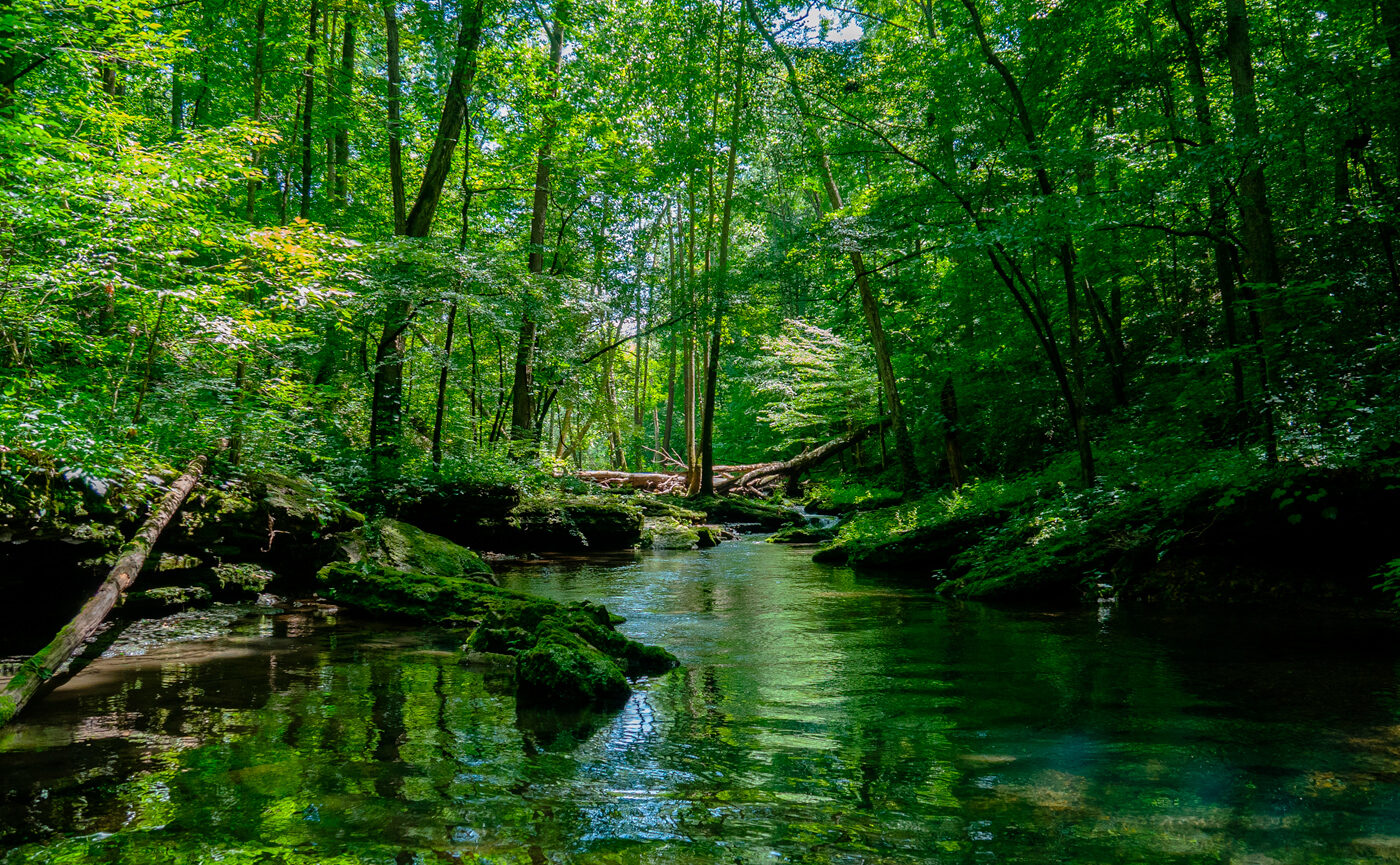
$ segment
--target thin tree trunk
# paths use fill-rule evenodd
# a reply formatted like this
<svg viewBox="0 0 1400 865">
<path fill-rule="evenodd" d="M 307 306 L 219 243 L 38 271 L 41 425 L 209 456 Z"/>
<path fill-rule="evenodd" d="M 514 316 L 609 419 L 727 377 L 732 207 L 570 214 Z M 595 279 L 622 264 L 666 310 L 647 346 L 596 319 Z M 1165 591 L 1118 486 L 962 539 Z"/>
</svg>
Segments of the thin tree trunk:
<svg viewBox="0 0 1400 865">
<path fill-rule="evenodd" d="M 252 119 L 256 124 L 262 121 L 266 46 L 266 23 L 267 0 L 261 0 L 255 20 L 256 36 L 253 70 Z M 247 222 L 253 223 L 255 214 L 255 197 L 261 181 L 251 177 L 247 182 L 245 214 Z M 261 149 L 255 149 L 252 158 L 252 167 L 256 170 L 261 160 Z"/>
<path fill-rule="evenodd" d="M 439 375 L 432 440 L 432 465 L 435 472 L 441 472 L 442 454 L 442 435 L 446 404 L 446 397 L 456 316 L 459 304 L 454 300 L 450 305 L 447 318 L 443 352 L 444 356 Z"/>
<path fill-rule="evenodd" d="M 964 482 L 964 468 L 960 437 L 959 416 L 953 379 L 950 375 L 946 380 L 941 393 L 940 404 L 944 422 L 945 455 L 948 465 L 951 483 L 954 489 L 960 488 Z"/>
<path fill-rule="evenodd" d="M 1213 174 L 1208 181 L 1209 216 L 1208 229 L 1213 236 L 1212 254 L 1218 289 L 1222 299 L 1222 319 L 1231 366 L 1233 412 L 1237 417 L 1244 411 L 1245 391 L 1245 377 L 1239 349 L 1241 343 L 1238 332 L 1234 279 L 1229 242 L 1224 238 L 1227 227 L 1222 183 Z M 1200 129 L 1199 134 L 1203 147 L 1215 147 L 1216 141 L 1212 113 L 1199 43 L 1192 19 L 1188 0 L 1170 0 L 1170 7 L 1184 38 L 1188 78 L 1196 121 Z"/>
<path fill-rule="evenodd" d="M 386 27 L 387 69 L 387 106 L 390 185 L 392 190 L 394 230 L 396 235 L 405 235 L 406 215 L 406 200 L 402 164 L 400 89 L 400 50 L 396 0 L 387 0 L 383 5 Z"/>
<path fill-rule="evenodd" d="M 1225 52 L 1229 63 L 1232 88 L 1232 107 L 1237 138 L 1244 145 L 1245 161 L 1237 188 L 1244 255 L 1244 269 L 1250 286 L 1246 289 L 1256 300 L 1263 300 L 1282 281 L 1262 159 L 1259 151 L 1263 145 L 1258 115 L 1248 17 L 1244 0 L 1226 0 Z M 1257 351 L 1261 365 L 1261 407 L 1265 435 L 1266 462 L 1276 463 L 1279 457 L 1275 428 L 1273 398 L 1274 384 L 1268 345 L 1271 315 L 1261 302 L 1251 303 L 1249 315 L 1257 324 Z"/>
<path fill-rule="evenodd" d="M 896 448 L 905 485 L 916 489 L 924 486 L 924 479 L 919 470 L 912 443 L 904 418 L 903 407 L 898 390 L 898 383 L 885 333 L 879 302 L 874 293 L 860 248 L 853 248 L 849 255 L 865 321 L 869 332 L 886 409 L 894 428 Z M 811 145 L 828 203 L 834 213 L 844 209 L 844 202 L 835 180 L 830 158 L 813 112 L 800 85 L 795 67 L 787 51 L 764 25 L 757 12 L 752 0 L 745 0 L 745 7 L 757 30 L 783 65 L 786 72 L 786 80 L 801 117 L 804 132 Z"/>
<path fill-rule="evenodd" d="M 335 191 L 337 206 L 342 210 L 348 206 L 349 200 L 348 172 L 349 154 L 349 130 L 353 117 L 353 84 L 355 49 L 355 14 L 353 8 L 348 8 L 344 18 L 339 81 L 339 115 L 336 119 L 336 129 L 334 139 L 335 154 L 334 163 L 336 168 L 335 181 Z"/>
<path fill-rule="evenodd" d="M 311 211 L 311 186 L 313 153 L 312 138 L 312 119 L 314 100 L 316 34 L 318 11 L 318 0 L 312 0 L 310 11 L 303 77 L 302 145 L 301 150 L 302 155 L 299 216 L 304 219 L 309 219 Z"/>
<path fill-rule="evenodd" d="M 695 178 L 693 172 L 688 179 L 688 226 L 686 304 L 690 317 L 685 333 L 683 352 L 683 425 L 685 444 L 685 459 L 688 475 L 686 495 L 697 494 L 699 487 L 699 475 L 696 414 L 697 394 L 695 324 L 698 319 L 695 294 L 696 266 Z"/>
<path fill-rule="evenodd" d="M 1095 477 L 1094 456 L 1088 431 L 1083 383 L 1083 363 L 1079 330 L 1077 287 L 1075 272 L 1075 251 L 1072 237 L 1067 235 L 1059 243 L 1055 257 L 1060 261 L 1070 322 L 1067 406 L 1079 454 L 1082 483 L 1092 485 Z M 1010 69 L 996 52 L 986 34 L 975 0 L 963 0 L 984 58 L 1002 80 L 1013 105 L 1019 127 L 1031 156 L 1040 196 L 1048 200 L 1054 192 L 1040 141 L 1018 82 Z M 1048 315 L 1041 314 L 1041 325 L 1049 334 L 1051 321 Z M 1057 369 L 1057 377 L 1063 372 Z"/>
<path fill-rule="evenodd" d="M 404 236 L 418 238 L 428 237 L 466 114 L 466 103 L 477 68 L 478 51 L 484 22 L 484 0 L 476 0 L 475 5 L 464 12 L 458 39 L 453 71 L 445 97 L 440 122 L 414 205 L 405 219 Z M 412 308 L 406 299 L 396 298 L 388 304 L 377 349 L 371 409 L 370 446 L 371 461 L 377 470 L 397 455 L 402 422 L 403 386 L 404 378 L 403 335 L 409 323 Z"/>
<path fill-rule="evenodd" d="M 527 309 L 522 315 L 517 347 L 512 388 L 511 453 L 519 460 L 532 457 L 536 451 L 532 419 L 533 409 L 533 358 L 537 326 L 532 312 Z M 552 162 L 552 141 L 557 118 L 552 108 L 547 110 L 543 122 L 542 142 L 538 151 L 535 183 L 533 193 L 528 259 L 528 271 L 533 278 L 543 273 L 544 251 L 544 237 L 548 212 L 549 187 Z M 550 60 L 551 100 L 558 100 L 565 22 L 561 14 L 548 29 L 550 44 Z"/>
<path fill-rule="evenodd" d="M 97 591 L 84 605 L 76 616 L 58 632 L 52 641 L 23 664 L 0 692 L 0 725 L 7 723 L 21 711 L 38 690 L 60 670 L 102 623 L 127 589 L 135 582 L 153 546 L 205 471 L 209 460 L 209 455 L 200 455 L 190 462 L 185 471 L 173 484 L 160 504 L 151 514 L 134 537 L 124 548 L 121 555 Z"/>
<path fill-rule="evenodd" d="M 719 243 L 719 260 L 713 298 L 713 311 L 709 356 L 707 365 L 701 431 L 701 495 L 712 496 L 715 491 L 713 474 L 714 462 L 714 419 L 716 406 L 718 371 L 720 365 L 724 316 L 726 311 L 734 183 L 736 175 L 744 97 L 744 77 L 743 61 L 745 45 L 743 20 L 739 20 L 739 36 L 735 48 L 734 91 Z"/>
</svg>

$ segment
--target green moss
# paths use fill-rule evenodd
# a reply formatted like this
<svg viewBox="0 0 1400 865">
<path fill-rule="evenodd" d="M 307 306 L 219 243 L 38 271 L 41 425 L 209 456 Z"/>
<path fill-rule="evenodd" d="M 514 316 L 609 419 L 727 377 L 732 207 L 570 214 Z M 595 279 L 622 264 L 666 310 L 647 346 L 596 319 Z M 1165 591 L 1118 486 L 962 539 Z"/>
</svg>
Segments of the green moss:
<svg viewBox="0 0 1400 865">
<path fill-rule="evenodd" d="M 213 569 L 220 591 L 256 594 L 265 591 L 269 584 L 276 579 L 276 574 L 271 571 L 253 564 L 241 563 L 224 563 L 215 566 Z"/>
<path fill-rule="evenodd" d="M 681 549 L 685 550 L 697 548 L 702 540 L 696 527 L 683 524 L 671 518 L 647 519 L 641 539 L 641 546 L 646 549 L 667 550 Z"/>
<path fill-rule="evenodd" d="M 571 703 L 609 701 L 629 692 L 625 677 L 663 672 L 677 666 L 678 661 L 663 649 L 638 643 L 615 631 L 615 619 L 605 607 L 587 602 L 563 604 L 463 578 L 433 576 L 389 569 L 367 561 L 354 565 L 342 562 L 326 566 L 318 575 L 325 597 L 375 614 L 452 626 L 473 626 L 462 648 L 469 655 L 508 655 L 518 658 L 517 695 L 526 700 L 545 700 Z"/>
<path fill-rule="evenodd" d="M 705 511 L 709 520 L 716 522 L 738 524 L 752 524 L 769 531 L 788 526 L 800 526 L 806 523 L 806 518 L 785 505 L 769 501 L 735 496 L 689 498 L 686 504 Z"/>
<path fill-rule="evenodd" d="M 192 607 L 204 606 L 212 602 L 212 594 L 208 588 L 203 586 L 163 586 L 129 593 L 125 597 L 122 608 L 125 613 L 137 616 L 160 616 Z"/>
<path fill-rule="evenodd" d="M 351 563 L 371 561 L 387 569 L 450 578 L 466 579 L 481 582 L 494 582 L 492 571 L 476 553 L 437 535 L 431 534 L 406 523 L 390 519 L 379 519 L 337 537 L 340 552 Z"/>
<path fill-rule="evenodd" d="M 781 529 L 767 538 L 765 542 L 781 544 L 799 544 L 820 543 L 832 540 L 836 537 L 836 527 L 812 527 L 792 527 Z"/>
<path fill-rule="evenodd" d="M 592 645 L 567 630 L 552 626 L 531 648 L 519 654 L 517 670 L 517 697 L 527 702 L 600 703 L 620 701 L 628 696 L 631 690 L 624 673 L 617 662 Z"/>
<path fill-rule="evenodd" d="M 640 493 L 627 500 L 640 509 L 646 517 L 664 517 L 682 522 L 695 523 L 704 522 L 708 515 L 703 511 L 687 507 L 683 500 L 672 496 Z"/>
</svg>

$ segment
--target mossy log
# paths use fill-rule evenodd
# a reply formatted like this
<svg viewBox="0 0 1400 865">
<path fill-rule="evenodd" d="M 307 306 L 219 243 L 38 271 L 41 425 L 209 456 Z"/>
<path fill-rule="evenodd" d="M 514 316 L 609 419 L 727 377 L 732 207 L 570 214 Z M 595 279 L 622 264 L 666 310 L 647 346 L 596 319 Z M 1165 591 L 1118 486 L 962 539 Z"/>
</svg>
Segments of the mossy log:
<svg viewBox="0 0 1400 865">
<path fill-rule="evenodd" d="M 21 711 L 38 690 L 53 677 L 96 630 L 139 575 L 153 546 L 203 474 L 209 461 L 209 455 L 200 455 L 190 462 L 185 471 L 172 485 L 166 495 L 125 548 L 97 591 L 84 605 L 77 615 L 59 631 L 52 641 L 23 664 L 0 692 L 0 725 L 6 723 Z"/>
</svg>

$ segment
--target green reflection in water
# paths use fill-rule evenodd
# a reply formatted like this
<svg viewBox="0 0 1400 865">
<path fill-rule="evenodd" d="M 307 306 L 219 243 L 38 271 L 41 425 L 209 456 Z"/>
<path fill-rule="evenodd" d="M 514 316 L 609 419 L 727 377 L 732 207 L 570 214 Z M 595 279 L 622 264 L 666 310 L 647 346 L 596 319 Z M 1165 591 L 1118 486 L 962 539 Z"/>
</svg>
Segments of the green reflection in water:
<svg viewBox="0 0 1400 865">
<path fill-rule="evenodd" d="M 628 618 L 625 633 L 675 650 L 687 666 L 647 682 L 617 714 L 518 712 L 507 687 L 457 664 L 453 635 L 285 615 L 248 620 L 232 637 L 96 662 L 0 738 L 0 863 L 647 862 L 975 863 L 1018 862 L 1338 863 L 1400 860 L 1400 723 L 1396 716 L 1396 630 L 1387 620 L 1337 616 L 1290 619 L 1228 611 L 1173 615 L 1011 612 L 935 601 L 922 587 L 812 565 L 800 550 L 741 542 L 698 553 L 653 553 L 606 560 L 521 565 L 505 575 L 506 584 L 563 599 L 597 598 Z"/>
</svg>

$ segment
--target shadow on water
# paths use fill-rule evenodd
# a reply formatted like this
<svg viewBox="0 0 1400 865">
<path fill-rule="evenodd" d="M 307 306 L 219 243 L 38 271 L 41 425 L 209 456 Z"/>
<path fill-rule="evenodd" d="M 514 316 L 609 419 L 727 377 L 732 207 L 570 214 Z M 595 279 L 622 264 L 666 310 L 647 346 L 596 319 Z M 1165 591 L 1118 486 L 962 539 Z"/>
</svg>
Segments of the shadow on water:
<svg viewBox="0 0 1400 865">
<path fill-rule="evenodd" d="M 1168 862 L 1325 863 L 1387 861 L 1400 856 L 1400 735 L 1397 628 L 1386 618 L 1338 614 L 1276 615 L 1255 610 L 1038 612 L 939 602 L 921 585 L 811 564 L 802 551 L 743 541 L 704 551 L 521 563 L 502 567 L 505 584 L 562 599 L 599 599 L 625 617 L 628 636 L 671 648 L 686 666 L 639 685 L 617 712 L 557 713 L 522 707 L 484 672 L 458 664 L 453 634 L 329 619 L 307 612 L 249 616 L 228 636 L 99 659 L 0 737 L 0 862 L 663 862 L 685 863 Z"/>
</svg>

